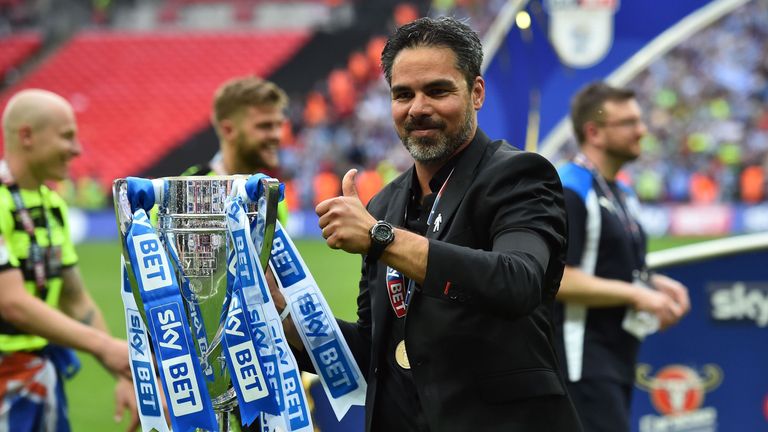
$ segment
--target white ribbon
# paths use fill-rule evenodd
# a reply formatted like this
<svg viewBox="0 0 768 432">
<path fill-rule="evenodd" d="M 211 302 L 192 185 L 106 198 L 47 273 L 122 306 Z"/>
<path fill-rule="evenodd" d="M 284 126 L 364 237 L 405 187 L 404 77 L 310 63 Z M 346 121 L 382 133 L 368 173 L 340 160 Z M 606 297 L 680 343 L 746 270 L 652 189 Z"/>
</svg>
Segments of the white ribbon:
<svg viewBox="0 0 768 432">
<path fill-rule="evenodd" d="M 134 390 L 142 431 L 147 432 L 155 430 L 159 432 L 169 432 L 160 397 L 159 389 L 156 378 L 156 371 L 149 346 L 146 329 L 133 296 L 127 276 L 124 258 L 121 254 L 121 294 L 123 302 L 126 320 L 126 332 L 129 345 L 129 353 L 133 377 Z"/>
</svg>

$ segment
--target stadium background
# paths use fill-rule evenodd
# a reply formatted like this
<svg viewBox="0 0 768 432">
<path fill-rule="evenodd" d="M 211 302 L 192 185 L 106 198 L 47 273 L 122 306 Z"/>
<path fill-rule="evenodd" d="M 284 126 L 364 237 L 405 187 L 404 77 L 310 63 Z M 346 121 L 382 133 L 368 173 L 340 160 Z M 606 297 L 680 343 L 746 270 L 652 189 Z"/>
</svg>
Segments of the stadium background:
<svg viewBox="0 0 768 432">
<path fill-rule="evenodd" d="M 508 25 L 506 33 L 525 42 L 528 58 L 509 58 L 514 66 L 545 52 L 529 40 L 549 3 L 541 1 L 466 0 L 402 1 L 368 0 L 64 0 L 50 1 L 0 0 L 0 107 L 19 88 L 47 87 L 69 99 L 76 109 L 84 152 L 72 167 L 73 180 L 56 186 L 77 211 L 82 273 L 115 334 L 125 335 L 118 293 L 118 248 L 108 189 L 113 178 L 135 175 L 151 177 L 174 175 L 215 155 L 217 144 L 208 120 L 212 91 L 231 76 L 253 73 L 272 79 L 287 90 L 291 98 L 281 179 L 288 183 L 291 231 L 302 239 L 298 245 L 333 308 L 343 318 L 353 319 L 359 258 L 326 249 L 316 238 L 315 203 L 340 191 L 340 175 L 351 167 L 361 168 L 361 193 L 367 198 L 408 165 L 408 157 L 391 129 L 388 90 L 377 67 L 384 36 L 394 27 L 421 15 L 448 14 L 463 18 L 489 42 L 498 21 L 511 6 L 528 12 L 530 31 L 524 28 L 525 19 Z M 657 249 L 705 239 L 768 230 L 768 204 L 764 203 L 768 157 L 768 0 L 746 1 L 655 60 L 627 84 L 638 90 L 651 132 L 643 143 L 644 157 L 624 174 L 646 204 L 646 224 L 654 236 L 650 246 Z M 84 370 L 68 386 L 74 430 L 113 430 L 111 379 L 84 356 Z M 537 144 L 549 137 L 542 131 L 531 140 L 529 95 L 524 93 L 526 120 L 509 137 L 516 145 Z M 555 161 L 572 153 L 574 144 L 566 138 L 550 153 Z M 557 65 L 566 78 L 578 76 L 578 70 Z M 567 103 L 568 92 L 560 92 L 561 103 Z M 611 1 L 593 1 L 597 4 L 616 4 Z M 631 8 L 629 0 L 617 7 Z"/>
</svg>

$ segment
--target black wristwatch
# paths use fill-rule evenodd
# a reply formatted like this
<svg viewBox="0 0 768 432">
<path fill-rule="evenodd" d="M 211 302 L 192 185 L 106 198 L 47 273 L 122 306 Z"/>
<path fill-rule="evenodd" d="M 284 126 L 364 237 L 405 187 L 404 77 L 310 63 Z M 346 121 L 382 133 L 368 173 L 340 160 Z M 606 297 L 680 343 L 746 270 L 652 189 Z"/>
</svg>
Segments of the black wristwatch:
<svg viewBox="0 0 768 432">
<path fill-rule="evenodd" d="M 384 220 L 381 220 L 374 224 L 370 231 L 371 244 L 366 257 L 367 262 L 372 263 L 378 260 L 387 246 L 394 240 L 394 229 L 392 225 Z"/>
</svg>

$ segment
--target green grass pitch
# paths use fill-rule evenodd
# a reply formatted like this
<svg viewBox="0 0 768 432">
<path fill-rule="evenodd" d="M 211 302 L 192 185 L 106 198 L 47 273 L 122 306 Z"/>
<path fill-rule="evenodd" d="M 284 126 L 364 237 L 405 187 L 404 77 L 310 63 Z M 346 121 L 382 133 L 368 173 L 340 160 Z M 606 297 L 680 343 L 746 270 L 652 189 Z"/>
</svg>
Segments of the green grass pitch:
<svg viewBox="0 0 768 432">
<path fill-rule="evenodd" d="M 125 419 L 120 425 L 114 422 L 114 379 L 103 370 L 91 356 L 80 354 L 83 366 L 79 374 L 66 385 L 69 402 L 71 421 L 74 431 L 123 431 L 127 425 Z M 361 257 L 330 249 L 321 241 L 298 241 L 297 245 L 336 316 L 349 320 L 355 319 L 357 287 Z M 119 246 L 117 242 L 82 244 L 78 246 L 80 269 L 89 290 L 100 307 L 113 334 L 125 337 L 124 315 L 119 290 Z M 698 239 L 663 238 L 651 241 L 650 250 L 663 249 L 702 240 Z"/>
</svg>

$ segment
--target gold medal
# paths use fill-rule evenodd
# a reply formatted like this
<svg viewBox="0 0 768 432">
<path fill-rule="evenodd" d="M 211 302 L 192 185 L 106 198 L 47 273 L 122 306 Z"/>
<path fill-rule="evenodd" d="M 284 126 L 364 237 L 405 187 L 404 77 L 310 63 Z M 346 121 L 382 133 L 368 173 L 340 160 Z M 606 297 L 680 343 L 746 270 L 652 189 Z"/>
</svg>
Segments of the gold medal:
<svg viewBox="0 0 768 432">
<path fill-rule="evenodd" d="M 401 340 L 397 345 L 395 351 L 395 359 L 399 366 L 406 370 L 411 368 L 408 357 L 404 340 Z"/>
</svg>

